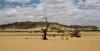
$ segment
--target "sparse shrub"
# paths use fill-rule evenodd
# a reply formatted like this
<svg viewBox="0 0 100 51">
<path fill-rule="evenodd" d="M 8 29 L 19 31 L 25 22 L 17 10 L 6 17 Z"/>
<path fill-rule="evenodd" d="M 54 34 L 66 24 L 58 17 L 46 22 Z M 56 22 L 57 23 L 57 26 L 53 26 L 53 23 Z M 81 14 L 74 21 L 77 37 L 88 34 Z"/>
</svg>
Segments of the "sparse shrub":
<svg viewBox="0 0 100 51">
<path fill-rule="evenodd" d="M 59 29 L 59 30 L 56 31 L 59 33 L 64 33 L 64 31 Z"/>
</svg>

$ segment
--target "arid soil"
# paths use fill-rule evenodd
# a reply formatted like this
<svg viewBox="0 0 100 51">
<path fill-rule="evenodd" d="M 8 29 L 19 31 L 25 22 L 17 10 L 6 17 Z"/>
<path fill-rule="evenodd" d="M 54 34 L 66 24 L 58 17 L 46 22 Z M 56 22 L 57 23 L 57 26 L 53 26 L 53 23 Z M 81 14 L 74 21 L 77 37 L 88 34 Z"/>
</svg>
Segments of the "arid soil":
<svg viewBox="0 0 100 51">
<path fill-rule="evenodd" d="M 94 34 L 92 36 L 88 35 L 82 35 L 82 37 L 80 38 L 72 37 L 74 38 L 70 37 L 69 38 L 68 40 L 64 39 L 63 40 L 60 36 L 54 37 L 48 37 L 47 35 L 48 40 L 43 40 L 42 41 L 41 36 L 0 36 L 0 51 L 100 51 L 100 35 L 99 37 L 100 32 L 84 32 L 86 33 L 82 32 L 82 34 Z M 0 33 L 0 35 L 7 35 L 11 33 L 9 33 Z M 16 34 L 18 33 L 14 33 L 12 34 Z M 97 36 L 94 35 L 95 33 L 96 35 Z"/>
</svg>

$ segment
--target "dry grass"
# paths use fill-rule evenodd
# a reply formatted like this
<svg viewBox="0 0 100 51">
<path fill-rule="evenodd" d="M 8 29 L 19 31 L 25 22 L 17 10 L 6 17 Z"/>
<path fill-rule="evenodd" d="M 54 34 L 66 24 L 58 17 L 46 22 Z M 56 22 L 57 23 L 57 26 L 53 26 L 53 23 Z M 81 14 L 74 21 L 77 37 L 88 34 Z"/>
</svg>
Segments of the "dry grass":
<svg viewBox="0 0 100 51">
<path fill-rule="evenodd" d="M 39 36 L 0 36 L 0 51 L 100 51 L 100 36 L 86 36 L 82 36 L 82 38 L 70 38 L 69 36 L 69 40 L 65 40 L 65 39 L 62 40 L 60 36 L 54 37 L 56 38 L 50 37 L 47 38 L 50 40 L 41 40 L 41 37 Z M 98 34 L 99 35 L 100 33 L 100 32 L 82 32 L 82 34 Z M 0 33 L 0 35 L 3 34 L 3 35 L 12 34 L 22 34 L 22 33 Z M 27 34 L 28 33 L 24 33 L 23 34 Z"/>
</svg>

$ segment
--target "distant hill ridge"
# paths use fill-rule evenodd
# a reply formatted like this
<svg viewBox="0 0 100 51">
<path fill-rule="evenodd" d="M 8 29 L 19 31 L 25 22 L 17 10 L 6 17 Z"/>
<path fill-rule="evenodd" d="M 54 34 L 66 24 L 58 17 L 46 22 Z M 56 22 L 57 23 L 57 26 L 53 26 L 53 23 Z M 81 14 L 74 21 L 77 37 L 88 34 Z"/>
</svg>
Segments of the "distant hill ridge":
<svg viewBox="0 0 100 51">
<path fill-rule="evenodd" d="M 18 22 L 6 24 L 0 25 L 0 29 L 11 29 L 9 28 L 14 29 L 27 29 L 40 27 L 44 27 L 45 26 L 45 22 L 31 22 L 28 21 L 24 22 Z M 83 30 L 97 30 L 99 28 L 97 26 L 89 25 L 85 26 L 79 25 L 70 25 L 70 26 L 57 23 L 49 22 L 47 23 L 51 24 L 49 26 L 53 27 L 57 27 L 70 28 L 75 28 Z M 55 25 L 57 26 L 54 26 Z"/>
<path fill-rule="evenodd" d="M 41 27 L 45 26 L 45 22 L 32 22 L 26 21 L 28 22 L 18 22 L 7 24 L 0 25 L 0 28 L 3 29 L 9 28 L 18 29 L 28 29 L 32 28 Z M 64 25 L 57 23 L 55 23 L 49 22 L 50 25 L 57 25 L 64 26 Z"/>
</svg>

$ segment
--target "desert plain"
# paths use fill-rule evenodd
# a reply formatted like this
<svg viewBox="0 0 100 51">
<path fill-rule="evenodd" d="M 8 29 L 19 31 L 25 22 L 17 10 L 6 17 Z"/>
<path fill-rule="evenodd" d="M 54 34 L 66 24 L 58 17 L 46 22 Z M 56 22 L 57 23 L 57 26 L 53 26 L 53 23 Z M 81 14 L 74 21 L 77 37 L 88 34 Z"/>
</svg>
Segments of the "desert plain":
<svg viewBox="0 0 100 51">
<path fill-rule="evenodd" d="M 100 51 L 100 32 L 81 32 L 82 36 L 81 34 L 82 37 L 81 38 L 73 37 L 68 37 L 68 40 L 60 38 L 62 37 L 60 36 L 53 37 L 51 36 L 47 36 L 48 40 L 43 40 L 42 41 L 41 36 L 26 36 L 28 35 L 24 36 L 9 36 L 7 35 L 22 34 L 30 34 L 30 33 L 23 33 L 19 32 L 21 33 L 15 32 L 0 32 L 0 51 Z M 32 34 L 34 33 L 31 33 L 31 35 Z"/>
</svg>

